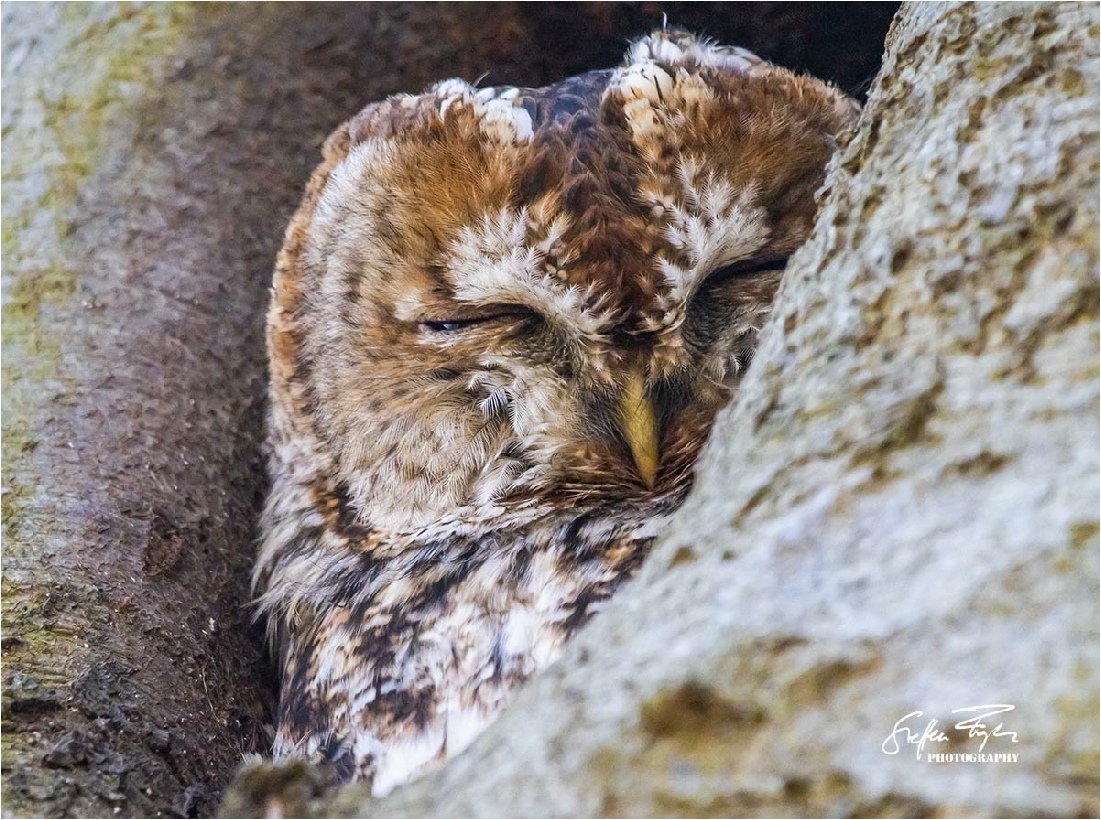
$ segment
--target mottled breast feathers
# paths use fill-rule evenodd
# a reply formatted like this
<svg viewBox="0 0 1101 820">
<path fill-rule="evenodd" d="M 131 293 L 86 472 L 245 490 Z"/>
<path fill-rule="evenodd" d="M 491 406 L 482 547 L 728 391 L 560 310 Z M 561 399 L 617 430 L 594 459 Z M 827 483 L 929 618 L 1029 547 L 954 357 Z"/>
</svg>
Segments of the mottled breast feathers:
<svg viewBox="0 0 1101 820">
<path fill-rule="evenodd" d="M 272 410 L 269 439 L 272 480 L 255 583 L 281 653 L 283 680 L 276 753 L 328 761 L 340 775 L 370 778 L 379 794 L 471 741 L 506 702 L 513 688 L 558 657 L 565 642 L 637 567 L 666 518 L 681 503 L 716 412 L 729 400 L 767 316 L 787 258 L 808 236 L 827 161 L 857 112 L 851 99 L 815 79 L 796 76 L 744 52 L 665 29 L 636 42 L 619 69 L 595 71 L 541 89 L 479 88 L 451 79 L 420 95 L 399 95 L 370 106 L 331 135 L 277 262 L 269 329 Z"/>
</svg>

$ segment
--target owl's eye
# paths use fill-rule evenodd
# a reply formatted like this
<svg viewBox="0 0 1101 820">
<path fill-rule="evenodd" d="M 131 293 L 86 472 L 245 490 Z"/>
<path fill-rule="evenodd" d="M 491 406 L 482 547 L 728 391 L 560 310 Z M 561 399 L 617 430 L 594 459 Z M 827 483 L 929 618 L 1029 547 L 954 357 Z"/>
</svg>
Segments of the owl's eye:
<svg viewBox="0 0 1101 820">
<path fill-rule="evenodd" d="M 748 278 L 764 273 L 781 271 L 786 267 L 789 256 L 773 256 L 762 258 L 744 259 L 718 269 L 707 276 L 707 285 L 713 285 L 737 278 L 739 279 Z"/>
<path fill-rule="evenodd" d="M 421 326 L 427 330 L 439 333 L 456 333 L 475 326 L 506 319 L 528 318 L 535 315 L 532 310 L 523 306 L 515 305 L 497 305 L 488 307 L 482 311 L 475 314 L 435 319 L 426 319 L 421 321 Z"/>
<path fill-rule="evenodd" d="M 437 332 L 453 332 L 461 330 L 477 324 L 481 324 L 489 319 L 480 317 L 472 319 L 461 319 L 446 321 L 426 321 L 422 323 L 425 328 Z"/>
</svg>

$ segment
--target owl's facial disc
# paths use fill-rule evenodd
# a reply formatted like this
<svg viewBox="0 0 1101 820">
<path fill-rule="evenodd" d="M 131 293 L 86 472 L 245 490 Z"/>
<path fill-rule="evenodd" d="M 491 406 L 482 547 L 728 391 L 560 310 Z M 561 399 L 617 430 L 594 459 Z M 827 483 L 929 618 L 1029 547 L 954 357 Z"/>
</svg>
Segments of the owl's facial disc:
<svg viewBox="0 0 1101 820">
<path fill-rule="evenodd" d="M 779 283 L 784 261 L 808 234 L 827 159 L 856 111 L 846 98 L 815 80 L 797 77 L 740 53 L 701 53 L 635 54 L 625 68 L 585 75 L 545 89 L 476 89 L 453 80 L 420 97 L 398 97 L 368 109 L 348 125 L 342 155 L 325 181 L 299 254 L 309 284 L 295 313 L 309 376 L 301 391 L 312 401 L 308 423 L 331 462 L 331 483 L 340 485 L 362 523 L 393 530 L 421 527 L 463 509 L 528 505 L 543 500 L 643 497 L 684 488 L 714 418 L 748 360 Z"/>
</svg>

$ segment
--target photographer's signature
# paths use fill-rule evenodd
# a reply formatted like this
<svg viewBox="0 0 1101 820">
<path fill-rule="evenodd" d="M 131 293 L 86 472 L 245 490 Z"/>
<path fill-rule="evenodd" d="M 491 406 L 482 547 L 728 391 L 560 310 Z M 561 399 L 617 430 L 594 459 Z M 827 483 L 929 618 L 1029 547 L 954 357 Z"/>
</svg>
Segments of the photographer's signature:
<svg viewBox="0 0 1101 820">
<path fill-rule="evenodd" d="M 953 726 L 955 730 L 967 732 L 968 738 L 981 738 L 978 752 L 982 752 L 990 738 L 1005 738 L 1014 743 L 1018 742 L 1017 733 L 1003 729 L 1003 723 L 998 716 L 1014 710 L 1015 706 L 1006 704 L 988 704 L 954 709 L 951 714 L 968 714 Z M 893 731 L 883 742 L 881 747 L 884 754 L 897 755 L 905 744 L 914 745 L 917 759 L 921 759 L 926 744 L 946 742 L 951 738 L 940 729 L 937 719 L 930 719 L 922 729 L 919 719 L 924 715 L 923 711 L 914 711 L 904 716 L 895 723 Z M 912 721 L 916 726 L 906 725 Z"/>
</svg>

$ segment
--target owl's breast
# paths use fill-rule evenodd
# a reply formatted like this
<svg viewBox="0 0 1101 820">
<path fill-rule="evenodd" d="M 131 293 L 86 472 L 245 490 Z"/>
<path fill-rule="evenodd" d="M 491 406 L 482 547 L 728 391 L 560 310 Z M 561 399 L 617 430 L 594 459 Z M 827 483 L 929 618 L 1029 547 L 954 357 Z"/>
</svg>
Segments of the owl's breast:
<svg viewBox="0 0 1101 820">
<path fill-rule="evenodd" d="M 361 553 L 343 572 L 331 574 L 332 587 L 314 594 L 320 605 L 286 650 L 277 755 L 302 754 L 329 762 L 340 777 L 370 779 L 375 793 L 382 795 L 434 761 L 464 749 L 502 709 L 522 682 L 557 660 L 569 639 L 640 565 L 673 498 L 651 510 L 594 509 L 532 517 L 519 527 L 467 536 L 433 534 L 380 560 L 376 554 Z"/>
</svg>

